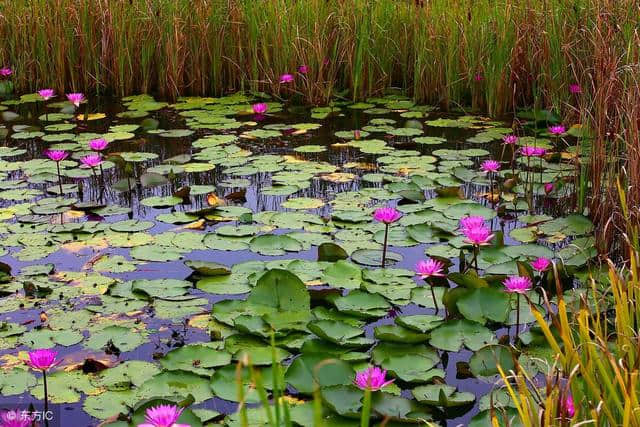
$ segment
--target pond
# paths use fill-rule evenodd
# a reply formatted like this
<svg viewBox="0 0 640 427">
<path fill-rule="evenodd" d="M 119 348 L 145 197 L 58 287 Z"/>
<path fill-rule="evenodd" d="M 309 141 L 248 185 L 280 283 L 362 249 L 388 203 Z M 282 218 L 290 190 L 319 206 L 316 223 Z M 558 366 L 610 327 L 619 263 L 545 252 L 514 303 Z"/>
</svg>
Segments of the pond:
<svg viewBox="0 0 640 427">
<path fill-rule="evenodd" d="M 42 376 L 24 365 L 28 350 L 53 348 L 62 362 L 48 374 L 48 395 L 63 425 L 133 425 L 126 417 L 140 402 L 161 398 L 179 402 L 192 395 L 194 402 L 182 415 L 193 427 L 215 421 L 239 426 L 237 379 L 242 379 L 251 425 L 268 425 L 254 377 L 236 365 L 247 357 L 270 391 L 274 386 L 273 366 L 281 366 L 293 422 L 312 426 L 314 379 L 323 400 L 325 425 L 359 425 L 362 392 L 352 384 L 356 373 L 371 365 L 381 366 L 394 382 L 373 394 L 373 414 L 415 424 L 427 419 L 446 425 L 488 425 L 490 402 L 513 411 L 507 393 L 497 386 L 497 360 L 507 368 L 512 354 L 533 371 L 553 354 L 540 341 L 531 306 L 545 313 L 539 289 L 556 289 L 551 268 L 533 262 L 540 257 L 555 261 L 568 296 L 583 277 L 586 262 L 595 256 L 590 220 L 574 213 L 574 130 L 548 128 L 553 120 L 524 112 L 518 125 L 462 112 L 444 113 L 394 94 L 357 103 L 337 100 L 330 107 L 301 107 L 239 93 L 219 98 L 182 98 L 171 104 L 142 94 L 121 99 L 93 98 L 78 105 L 29 93 L 0 103 L 0 175 L 0 229 L 3 270 L 0 347 L 0 404 L 9 408 L 43 400 Z M 474 246 L 459 220 L 479 216 L 491 235 Z M 507 276 L 526 276 L 536 288 L 511 293 L 502 284 Z M 413 269 L 428 257 L 441 263 L 423 280 Z M 397 217 L 385 224 L 375 210 L 392 207 Z"/>
</svg>

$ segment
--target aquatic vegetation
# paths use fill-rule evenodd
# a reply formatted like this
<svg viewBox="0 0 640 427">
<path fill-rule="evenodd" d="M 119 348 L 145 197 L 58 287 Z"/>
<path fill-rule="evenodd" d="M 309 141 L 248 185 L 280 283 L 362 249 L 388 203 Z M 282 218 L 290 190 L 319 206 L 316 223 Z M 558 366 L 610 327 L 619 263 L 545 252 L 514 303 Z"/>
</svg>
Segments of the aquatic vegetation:
<svg viewBox="0 0 640 427">
<path fill-rule="evenodd" d="M 583 215 L 562 211 L 573 195 L 573 135 L 562 135 L 569 148 L 535 136 L 547 132 L 547 123 L 527 122 L 519 128 L 483 117 L 439 112 L 396 94 L 359 102 L 333 101 L 330 107 L 303 109 L 264 95 L 240 92 L 217 98 L 183 97 L 173 103 L 138 94 L 106 105 L 104 100 L 86 99 L 81 115 L 68 101 L 46 103 L 36 92 L 0 101 L 8 144 L 0 149 L 0 232 L 2 308 L 0 312 L 0 400 L 19 394 L 44 402 L 43 377 L 12 365 L 22 352 L 44 347 L 65 355 L 65 368 L 47 372 L 47 400 L 73 408 L 73 419 L 88 424 L 103 421 L 129 427 L 144 424 L 147 409 L 167 404 L 182 410 L 176 423 L 198 427 L 215 421 L 232 426 L 251 421 L 265 425 L 314 425 L 445 422 L 461 417 L 470 425 L 483 425 L 492 412 L 489 389 L 513 360 L 553 360 L 540 343 L 535 314 L 553 312 L 557 302 L 546 295 L 582 281 L 595 258 L 593 224 Z M 514 145 L 544 147 L 551 155 L 517 159 L 511 171 L 491 166 L 490 177 L 481 167 L 486 160 L 502 163 L 503 137 L 520 134 Z M 528 277 L 537 287 L 512 295 L 502 283 L 511 276 Z M 362 390 L 353 380 L 371 366 L 379 369 L 371 386 L 385 385 L 382 389 Z M 529 215 L 525 185 L 534 182 L 533 213 Z M 253 105 L 266 103 L 269 114 L 256 122 Z M 543 184 L 552 182 L 560 187 L 547 195 Z M 554 261 L 541 271 L 538 258 Z M 471 392 L 465 385 L 470 383 L 481 384 Z M 485 195 L 493 186 L 491 204 Z"/>
</svg>

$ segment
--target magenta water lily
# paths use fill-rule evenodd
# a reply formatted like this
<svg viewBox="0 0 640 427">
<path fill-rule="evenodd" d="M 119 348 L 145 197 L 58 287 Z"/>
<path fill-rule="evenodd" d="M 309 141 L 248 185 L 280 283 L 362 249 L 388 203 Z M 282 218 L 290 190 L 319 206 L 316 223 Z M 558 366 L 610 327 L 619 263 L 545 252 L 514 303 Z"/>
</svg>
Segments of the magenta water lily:
<svg viewBox="0 0 640 427">
<path fill-rule="evenodd" d="M 97 167 L 102 164 L 103 160 L 101 155 L 97 153 L 93 154 L 90 154 L 86 156 L 81 159 L 82 164 L 88 167 L 93 168 Z"/>
<path fill-rule="evenodd" d="M 297 70 L 301 74 L 307 74 L 309 71 L 309 67 L 306 65 L 300 65 Z"/>
<path fill-rule="evenodd" d="M 42 97 L 44 101 L 46 101 L 54 97 L 55 97 L 55 91 L 52 89 L 42 89 L 38 91 L 38 94 Z"/>
<path fill-rule="evenodd" d="M 387 380 L 386 377 L 387 371 L 375 366 L 370 367 L 357 373 L 354 382 L 357 387 L 364 390 L 378 391 L 394 382 L 394 379 Z"/>
<path fill-rule="evenodd" d="M 64 193 L 62 183 L 62 179 L 60 166 L 60 162 L 67 158 L 70 154 L 66 151 L 60 150 L 45 150 L 45 155 L 50 159 L 56 163 L 57 173 L 59 186 L 60 196 L 62 197 Z"/>
<path fill-rule="evenodd" d="M 416 264 L 415 269 L 417 275 L 424 279 L 431 277 L 443 277 L 444 275 L 442 272 L 444 268 L 444 264 L 440 261 L 434 260 L 430 258 L 429 259 L 420 261 Z"/>
<path fill-rule="evenodd" d="M 391 207 L 382 207 L 384 208 L 379 208 L 375 210 L 373 216 L 376 221 L 381 222 L 388 225 L 397 221 L 402 217 L 402 213 L 396 209 Z"/>
<path fill-rule="evenodd" d="M 539 272 L 543 272 L 545 271 L 551 266 L 552 262 L 550 259 L 543 257 L 539 257 L 531 263 L 532 268 L 537 271 Z"/>
<path fill-rule="evenodd" d="M 280 78 L 279 82 L 282 83 L 290 83 L 294 81 L 294 76 L 291 74 L 284 74 L 280 76 Z"/>
<path fill-rule="evenodd" d="M 4 68 L 0 68 L 0 77 L 6 78 L 12 75 L 13 74 L 13 70 L 9 67 L 2 67 Z"/>
<path fill-rule="evenodd" d="M 177 422 L 183 412 L 183 408 L 178 407 L 177 405 L 163 404 L 151 407 L 145 410 L 145 423 L 138 424 L 138 427 L 191 427 L 187 424 L 181 424 Z"/>
<path fill-rule="evenodd" d="M 477 246 L 482 246 L 489 245 L 494 236 L 494 235 L 488 227 L 484 226 L 475 226 L 477 227 L 465 228 L 462 230 L 465 237 L 466 237 L 465 242 Z"/>
<path fill-rule="evenodd" d="M 48 413 L 48 395 L 47 372 L 62 362 L 62 360 L 57 360 L 57 352 L 50 349 L 38 349 L 28 353 L 29 359 L 24 362 L 33 369 L 41 372 L 43 376 L 44 400 L 44 405 L 45 413 Z M 48 427 L 48 420 L 45 420 L 45 423 Z"/>
<path fill-rule="evenodd" d="M 475 216 L 471 215 L 473 216 L 469 216 L 461 218 L 459 222 L 461 230 L 481 227 L 485 227 L 485 221 L 484 217 L 480 216 Z"/>
<path fill-rule="evenodd" d="M 566 128 L 562 125 L 553 125 L 548 128 L 549 133 L 556 136 L 564 134 L 566 132 Z"/>
<path fill-rule="evenodd" d="M 1 411 L 0 416 L 1 427 L 33 427 L 36 416 L 28 411 L 24 410 L 10 410 L 6 411 Z"/>
<path fill-rule="evenodd" d="M 42 371 L 47 371 L 61 363 L 61 361 L 57 360 L 57 352 L 53 350 L 49 349 L 40 349 L 29 352 L 28 355 L 29 359 L 24 362 L 34 369 Z"/>
<path fill-rule="evenodd" d="M 519 139 L 517 136 L 513 134 L 510 134 L 503 137 L 503 143 L 505 144 L 512 145 L 517 143 Z"/>
<path fill-rule="evenodd" d="M 108 147 L 109 143 L 106 139 L 102 138 L 97 138 L 99 139 L 93 139 L 89 141 L 89 146 L 91 150 L 96 151 L 102 151 Z"/>
<path fill-rule="evenodd" d="M 260 114 L 261 115 L 266 113 L 268 109 L 268 105 L 265 103 L 255 103 L 257 104 L 253 104 L 252 108 L 254 113 L 256 114 Z"/>
<path fill-rule="evenodd" d="M 386 259 L 388 236 L 389 225 L 397 221 L 402 217 L 402 213 L 396 209 L 391 207 L 383 207 L 375 210 L 373 214 L 373 218 L 377 221 L 385 224 L 385 229 L 381 267 L 384 268 Z"/>
<path fill-rule="evenodd" d="M 85 101 L 85 98 L 83 93 L 70 93 L 66 95 L 66 96 L 70 103 L 71 102 L 75 107 L 79 107 L 81 103 Z"/>
</svg>

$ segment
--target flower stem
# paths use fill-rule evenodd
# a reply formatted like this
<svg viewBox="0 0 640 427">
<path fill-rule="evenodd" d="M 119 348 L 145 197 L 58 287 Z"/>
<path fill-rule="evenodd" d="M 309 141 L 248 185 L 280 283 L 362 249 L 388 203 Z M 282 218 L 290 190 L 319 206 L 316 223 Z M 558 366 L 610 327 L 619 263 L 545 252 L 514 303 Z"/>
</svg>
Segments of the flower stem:
<svg viewBox="0 0 640 427">
<path fill-rule="evenodd" d="M 520 293 L 516 293 L 517 314 L 516 323 L 516 332 L 514 338 L 514 344 L 515 344 L 519 333 L 520 315 L 520 302 L 519 304 L 520 298 Z"/>
<path fill-rule="evenodd" d="M 439 311 L 439 307 L 438 306 L 434 289 L 434 286 L 431 284 L 429 284 L 431 290 L 431 294 L 433 299 L 435 310 L 435 314 L 437 315 Z"/>
<path fill-rule="evenodd" d="M 46 427 L 50 426 L 49 425 L 48 418 L 48 389 L 46 371 L 44 370 L 41 372 L 43 373 L 44 393 L 44 410 L 45 414 L 44 419 L 45 417 L 45 423 Z"/>
<path fill-rule="evenodd" d="M 57 168 L 58 179 L 59 183 L 60 196 L 62 199 L 63 195 L 63 189 L 61 177 L 60 166 L 60 161 L 56 162 Z"/>
<path fill-rule="evenodd" d="M 369 423 L 371 407 L 371 395 L 372 393 L 369 385 L 364 391 L 363 407 L 362 410 L 360 427 L 369 427 Z M 369 378 L 369 382 L 371 381 Z"/>
<path fill-rule="evenodd" d="M 387 248 L 388 234 L 389 224 L 385 224 L 385 231 L 383 247 L 383 251 L 381 265 L 382 268 L 385 268 L 386 254 Z"/>
</svg>

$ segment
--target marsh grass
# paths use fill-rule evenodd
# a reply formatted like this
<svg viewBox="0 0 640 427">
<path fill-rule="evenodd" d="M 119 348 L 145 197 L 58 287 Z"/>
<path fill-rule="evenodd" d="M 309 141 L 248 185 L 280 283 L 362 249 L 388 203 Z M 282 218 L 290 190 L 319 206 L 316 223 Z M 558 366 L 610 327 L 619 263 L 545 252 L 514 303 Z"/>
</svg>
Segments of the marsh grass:
<svg viewBox="0 0 640 427">
<path fill-rule="evenodd" d="M 533 308 L 534 315 L 555 358 L 539 388 L 532 385 L 540 382 L 530 376 L 524 368 L 517 364 L 513 372 L 500 372 L 506 388 L 514 403 L 520 420 L 525 427 L 584 425 L 609 426 L 640 426 L 640 337 L 639 333 L 640 317 L 640 253 L 638 249 L 638 225 L 631 221 L 625 192 L 619 184 L 622 207 L 628 231 L 624 240 L 628 247 L 628 262 L 626 266 L 619 266 L 608 260 L 607 280 L 591 277 L 585 294 L 573 302 L 568 302 L 559 294 L 556 313 L 551 315 L 551 324 L 540 313 Z M 572 396 L 575 408 L 575 416 L 568 417 L 563 405 L 568 396 Z"/>
</svg>

